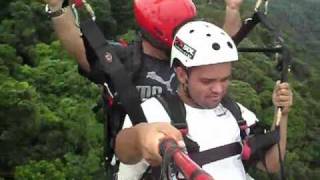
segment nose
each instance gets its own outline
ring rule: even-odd
[[[224,84],[220,82],[214,82],[216,83],[212,83],[212,85],[210,87],[210,91],[215,94],[219,94],[223,93],[224,89]]]

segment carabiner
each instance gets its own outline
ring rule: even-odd
[[[77,19],[78,17],[77,8],[79,8],[83,6],[84,6],[86,10],[89,14],[94,22],[96,18],[95,13],[93,9],[89,3],[85,0],[73,0],[72,8],[73,12]],[[79,22],[76,23],[79,24]]]
[[[71,6],[71,9],[73,14],[75,18],[75,25],[79,28],[80,27],[79,16],[76,6],[76,5],[74,2]]]
[[[268,7],[269,3],[268,0],[261,0],[257,0],[254,11],[257,12],[258,12],[262,3],[262,1],[264,1],[264,14],[267,15],[268,11]]]
[[[97,20],[96,19],[95,13],[93,9],[89,3],[85,0],[82,0],[84,5],[86,9],[90,15],[93,21]]]

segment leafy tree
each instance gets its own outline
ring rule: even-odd
[[[127,32],[129,28],[130,29],[134,29],[136,27],[132,9],[133,9],[133,5],[132,7],[133,1],[131,0],[110,0],[112,16],[113,16],[117,23],[117,33],[119,34],[123,34]]]
[[[42,160],[38,162],[32,161],[28,164],[23,166],[19,166],[16,168],[15,179],[20,180],[31,180],[35,179],[42,180],[47,180],[47,179],[51,180],[66,179],[66,176],[64,172],[64,165],[61,160],[54,160],[53,162],[49,162],[44,160]]]
[[[40,114],[38,104],[38,97],[36,93],[35,89],[25,82],[18,82],[9,78],[4,80],[0,86],[0,95],[1,99],[0,104],[0,142],[1,146],[0,153],[0,166],[6,169],[9,169],[16,165],[24,162],[28,159],[29,153],[29,148],[33,141],[39,131],[40,124],[39,119]]]
[[[9,9],[10,15],[1,21],[0,36],[0,43],[6,43],[16,48],[19,55],[23,58],[23,62],[33,66],[37,63],[33,61],[33,45],[40,41],[49,42],[47,41],[52,40],[52,34],[49,30],[49,22],[46,17],[43,11],[43,7],[40,2],[32,1],[25,0],[23,1],[14,1],[10,3],[8,7]]]

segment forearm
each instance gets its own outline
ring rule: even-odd
[[[242,23],[241,20],[239,8],[241,7],[226,6],[226,9],[225,20],[223,28],[230,36],[234,36],[239,30],[241,26]]]
[[[142,155],[141,151],[139,147],[138,132],[137,128],[133,127],[132,128],[128,128],[121,130],[118,134],[116,138],[115,148],[115,152],[120,161],[126,164],[134,164],[138,162],[142,159]]]
[[[64,47],[68,52],[69,53],[76,58],[77,62],[81,67],[84,70],[88,72],[90,71],[90,66],[88,62],[86,57],[84,44],[82,39],[81,36],[80,30],[75,24],[75,19],[71,10],[70,6],[68,7],[67,7],[65,12],[61,15],[56,17],[53,17],[52,20],[53,27],[59,39]]]
[[[280,167],[279,157],[278,144],[275,144],[268,150],[265,156],[265,160],[267,168],[269,171],[274,173],[275,172],[279,171]],[[281,158],[283,161],[285,154],[286,150],[287,138],[287,126],[288,114],[282,114],[280,124],[280,141],[279,141],[281,153]],[[272,128],[273,131],[275,129],[276,119],[276,115],[277,109],[275,112],[275,116]],[[260,164],[258,167],[263,170],[265,170],[265,169],[262,165],[262,163],[260,163]]]

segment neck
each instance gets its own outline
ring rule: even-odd
[[[179,85],[178,90],[178,94],[182,101],[186,104],[194,108],[203,109],[203,108],[193,101],[193,100],[187,92],[186,92],[181,85]]]
[[[167,55],[164,51],[157,48],[156,48],[149,43],[148,41],[144,40],[142,40],[142,44],[143,52],[148,55],[156,58],[160,60],[168,60],[168,56]]]

